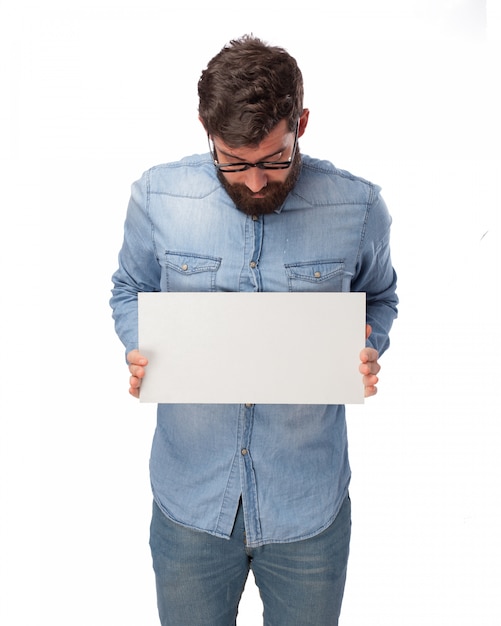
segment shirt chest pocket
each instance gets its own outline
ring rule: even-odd
[[[340,259],[326,260],[290,263],[285,265],[289,291],[303,292],[314,291],[336,292],[349,291],[350,287],[350,276],[346,273],[344,260]]]
[[[216,275],[221,263],[221,259],[215,257],[198,255],[191,253],[166,251],[164,258],[164,264],[162,270],[162,290],[174,292],[203,292],[216,291]]]

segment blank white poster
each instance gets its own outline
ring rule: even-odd
[[[141,402],[182,403],[361,404],[364,400],[363,383],[358,369],[360,351],[365,345],[365,293],[270,293],[218,292],[213,293],[181,292],[139,293],[139,349],[149,362],[141,387]]]

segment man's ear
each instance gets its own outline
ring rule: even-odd
[[[308,123],[309,115],[309,109],[305,108],[299,119],[299,124],[298,137],[301,137],[304,133]]]

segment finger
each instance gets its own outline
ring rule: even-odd
[[[136,348],[127,354],[127,362],[131,365],[147,366],[148,362],[147,358],[142,355]]]
[[[361,363],[359,367],[359,372],[365,376],[371,375],[375,375],[379,373],[381,369],[381,367],[377,361],[368,361],[370,362]]]
[[[372,332],[372,327],[368,324],[366,324],[366,339],[368,339]]]
[[[369,374],[371,375],[366,375],[362,377],[363,382],[364,386],[371,386],[376,385],[379,381],[379,377],[373,374]]]
[[[141,379],[140,379],[135,376],[131,376],[129,380],[129,393],[134,397],[138,398],[139,396],[141,383]]]
[[[377,394],[377,388],[376,386],[379,381],[378,377],[374,375],[369,375],[367,376],[363,376],[364,392],[364,396],[367,397]]]
[[[378,391],[377,387],[374,385],[375,386],[371,386],[365,387],[364,393],[364,397],[370,397],[376,395]]]
[[[141,384],[141,378],[133,375],[129,378],[129,383],[131,388],[139,388]]]
[[[139,389],[130,387],[129,390],[130,395],[131,395],[136,398],[139,398]]]
[[[129,372],[130,372],[132,376],[134,376],[138,378],[143,378],[145,374],[145,369],[143,366],[135,365],[129,365]]]
[[[360,360],[364,363],[372,361],[377,361],[378,357],[379,359],[379,354],[377,350],[373,348],[372,348],[367,347],[362,349],[359,356]]]

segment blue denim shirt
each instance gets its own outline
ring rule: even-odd
[[[128,352],[137,347],[137,293],[156,291],[365,291],[367,299],[367,322],[374,328],[368,343],[382,354],[389,344],[388,334],[397,312],[396,276],[391,263],[389,243],[391,218],[376,185],[334,167],[331,163],[304,156],[299,180],[282,207],[270,215],[250,217],[237,209],[221,185],[209,155],[197,155],[150,169],[133,186],[125,224],[125,232],[111,299],[116,330]],[[272,542],[289,542],[307,538],[324,530],[334,519],[346,495],[350,478],[344,405],[171,405],[159,404],[150,462],[151,483],[156,503],[172,521],[225,538],[230,537],[240,497],[243,503],[248,546],[257,546]],[[281,320],[263,319],[241,332],[259,333],[260,324],[279,324]]]

